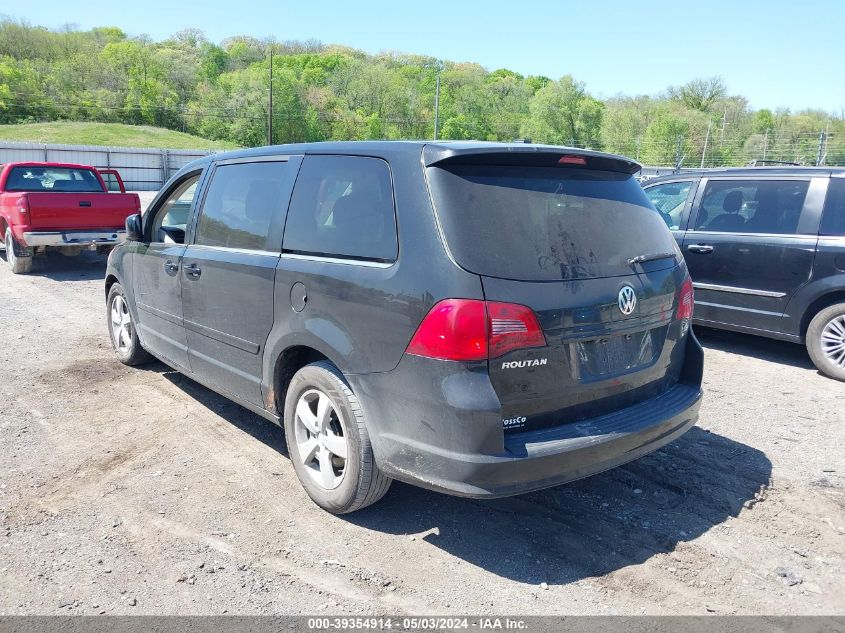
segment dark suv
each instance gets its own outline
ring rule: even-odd
[[[633,177],[640,167],[627,159],[599,153],[545,146],[472,143],[363,142],[277,146],[216,155],[187,165],[165,186],[144,216],[127,219],[127,242],[111,254],[106,279],[107,319],[114,345],[122,362],[134,365],[154,356],[284,428],[290,457],[302,485],[317,504],[334,513],[350,512],[379,500],[393,478],[469,498],[503,496],[552,486],[608,469],[654,451],[684,433],[696,422],[701,395],[702,351],[690,328],[693,300],[691,280],[672,236]]]
[[[703,325],[751,333],[805,344],[816,367],[826,375],[845,381],[845,168],[758,167],[682,173],[650,180],[644,186],[647,195],[660,213],[683,249],[697,295],[695,321]]]

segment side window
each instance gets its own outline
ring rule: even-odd
[[[387,163],[379,159],[363,157],[310,155],[305,157],[293,193],[285,229],[283,248],[288,252],[381,261],[394,261],[398,254],[398,247],[391,177]]]
[[[645,190],[646,195],[670,229],[679,229],[685,205],[692,183],[688,182],[675,182],[656,185]]]
[[[820,231],[820,235],[836,236],[845,236],[845,178],[832,178],[829,185],[824,208]]]
[[[201,172],[198,172],[189,176],[177,184],[169,193],[165,199],[155,211],[151,233],[151,240],[155,242],[184,243],[186,228],[193,199],[195,195]]]
[[[796,232],[810,181],[776,181],[770,180],[752,181],[735,181],[709,181],[704,192],[695,225],[696,230],[722,232],[792,234]]]
[[[217,166],[207,189],[197,227],[195,243],[199,245],[260,250],[274,250],[268,239],[273,219],[283,214],[282,197],[288,178],[288,163],[283,161],[242,163]]]

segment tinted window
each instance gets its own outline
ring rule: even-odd
[[[20,166],[11,169],[7,179],[6,186],[6,191],[29,191],[33,192],[44,191],[50,192],[59,191],[82,192],[103,192],[103,187],[93,170],[87,169],[54,167]]]
[[[710,181],[705,190],[696,221],[695,230],[725,232],[790,234],[796,232],[808,187],[809,181],[750,181]]]
[[[823,216],[820,231],[821,235],[845,236],[845,178],[831,178],[826,198]]]
[[[268,245],[269,230],[273,219],[283,214],[282,195],[287,185],[288,164],[284,162],[258,162],[216,166],[205,198],[197,228],[195,243],[201,245],[262,250],[277,249],[278,245]]]
[[[296,182],[285,227],[284,250],[289,252],[385,261],[392,261],[399,255],[391,179],[388,164],[379,159],[343,156],[306,156]]]
[[[670,229],[678,229],[691,186],[691,182],[676,182],[657,185],[646,189],[646,195],[657,210]]]
[[[628,260],[634,256],[676,252],[675,241],[636,180],[630,175],[611,172],[560,167],[527,167],[480,165],[454,165],[446,167],[430,167],[428,172],[434,204],[452,254],[463,268],[479,274],[522,280],[547,280],[578,279],[629,274],[633,272]],[[660,263],[666,266],[676,265],[670,256]]]

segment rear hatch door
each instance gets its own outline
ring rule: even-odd
[[[503,425],[507,433],[547,427],[604,414],[660,394],[679,381],[687,326],[676,319],[679,292],[687,274],[673,237],[631,174],[634,164],[599,154],[570,154],[560,148],[546,148],[533,154],[460,154],[428,164],[427,172],[432,198],[448,249],[458,265],[481,276],[486,300],[526,305],[535,312],[547,343],[542,347],[515,350],[489,361],[489,375],[503,407]],[[514,326],[492,320],[492,330]]]

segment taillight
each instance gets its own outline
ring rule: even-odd
[[[462,361],[475,361],[495,358],[515,349],[545,345],[545,338],[533,311],[528,307],[514,304],[463,299],[446,299],[436,304],[425,317],[413,337],[406,351],[410,354],[436,359]]]
[[[545,346],[546,341],[535,314],[530,308],[516,304],[493,302],[487,302],[487,311],[489,322],[489,358],[496,358],[516,349]]]
[[[450,299],[439,302],[431,309],[418,328],[407,349],[407,353],[427,357],[448,360],[482,360],[488,357],[486,314],[484,302],[476,300]]]
[[[677,317],[679,320],[688,319],[686,320],[692,319],[694,307],[694,293],[693,284],[691,279],[688,275],[680,288]]]
[[[25,214],[29,212],[28,196],[23,195],[18,198],[17,203],[18,209],[21,214]]]

